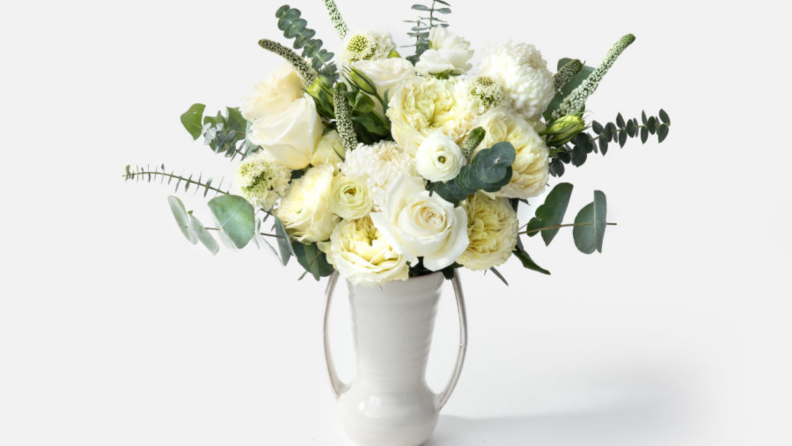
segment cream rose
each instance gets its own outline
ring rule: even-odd
[[[392,123],[392,135],[406,153],[413,155],[426,137],[438,130],[451,137],[455,142],[460,143],[469,130],[474,116],[468,107],[464,107],[464,99],[458,95],[464,93],[455,80],[444,80],[415,76],[406,80],[393,92],[387,114]]]
[[[439,27],[433,27],[429,33],[430,48],[424,52],[415,67],[417,71],[425,75],[433,75],[444,74],[446,77],[450,75],[461,75],[469,70],[473,67],[469,62],[475,52],[470,49],[470,42],[462,38],[451,32],[447,28]]]
[[[511,256],[517,242],[519,227],[517,216],[508,199],[504,198],[491,198],[480,192],[468,199],[463,205],[468,217],[467,232],[469,239],[469,245],[457,262],[469,269],[479,271],[486,270],[504,264]]]
[[[326,253],[328,262],[332,264],[339,273],[354,285],[373,286],[380,286],[388,282],[398,280],[407,280],[409,276],[409,267],[404,257],[396,252],[385,240],[382,234],[373,224],[369,216],[355,220],[345,220],[338,224],[333,232],[329,242],[320,243],[320,248]]]
[[[495,196],[525,199],[535,197],[542,194],[547,184],[549,177],[549,150],[543,140],[529,122],[513,113],[502,109],[495,109],[482,116],[476,121],[475,126],[480,126],[486,131],[486,135],[479,149],[491,146],[499,142],[509,142],[514,146],[516,153],[516,159],[512,166],[513,174],[510,183],[503,187]]]
[[[467,160],[459,147],[454,140],[439,131],[434,133],[424,140],[418,149],[415,157],[417,170],[419,174],[428,180],[435,182],[449,181],[458,175],[462,167],[467,164]]]
[[[330,210],[342,218],[348,220],[361,218],[367,215],[372,209],[373,202],[369,188],[366,183],[352,178],[341,175],[336,177],[333,182]]]
[[[311,158],[311,164],[315,166],[323,164],[337,165],[342,162],[345,155],[345,148],[343,145],[342,139],[336,130],[333,130],[322,136]]]
[[[269,78],[256,84],[252,95],[241,101],[240,111],[246,120],[252,122],[264,117],[282,112],[303,95],[303,84],[291,64],[283,64],[271,74]]]
[[[457,208],[437,195],[427,192],[421,179],[404,175],[400,177],[393,186],[387,198],[386,207],[383,212],[370,214],[372,221],[388,243],[412,265],[418,264],[418,257],[423,257],[423,266],[432,271],[438,271],[453,264],[466,249],[468,245],[467,224],[467,216],[463,208]]]
[[[247,136],[250,142],[267,150],[282,164],[291,169],[296,170],[303,169],[309,165],[324,128],[321,118],[317,112],[313,99],[306,93],[285,108],[282,112],[265,116],[255,121],[252,125]]]
[[[291,236],[301,242],[320,242],[328,239],[340,218],[332,213],[329,208],[334,176],[334,167],[326,164],[311,168],[300,178],[292,181],[276,213]]]

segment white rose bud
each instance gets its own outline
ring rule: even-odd
[[[277,161],[289,168],[295,170],[303,169],[309,165],[324,128],[322,121],[316,110],[315,103],[309,95],[306,93],[294,101],[280,113],[267,115],[255,121],[251,127],[247,136],[251,143],[262,147],[269,151]]]
[[[423,266],[432,271],[439,271],[453,264],[467,249],[469,242],[467,227],[467,214],[463,208],[457,208],[436,194],[431,194],[425,190],[423,181],[419,178],[403,175],[395,182],[388,195],[385,208],[382,212],[371,214],[371,219],[382,234],[384,239],[397,252],[413,265],[417,264],[419,257],[423,257]]]
[[[325,164],[310,169],[299,179],[293,180],[279,206],[275,213],[282,221],[289,234],[297,240],[304,243],[319,242],[327,240],[340,219],[329,210],[334,172],[334,166]]]
[[[452,139],[441,132],[436,132],[425,139],[416,152],[416,165],[418,173],[428,180],[435,182],[449,181],[458,175],[462,167],[467,164],[466,158],[457,144]]]
[[[365,183],[345,176],[339,176],[334,179],[330,207],[331,211],[342,218],[348,220],[361,218],[367,215],[371,211],[373,204],[372,196],[368,187]]]

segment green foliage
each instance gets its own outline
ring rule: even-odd
[[[367,85],[361,72],[353,76],[346,75],[347,84],[342,83],[336,84],[336,88],[348,102],[351,107],[351,119],[356,137],[358,141],[368,145],[390,138],[391,132],[391,124],[389,120],[375,111],[375,105],[369,94],[357,84]],[[387,91],[384,99],[375,93],[375,98],[387,107]],[[340,126],[341,122],[336,109],[336,124],[338,132],[343,136]],[[356,73],[352,70],[349,74]],[[353,79],[357,79],[356,83]]]
[[[307,28],[307,21],[301,18],[301,11],[284,4],[275,14],[278,19],[278,27],[287,39],[294,39],[293,47],[296,50],[302,49],[302,57],[310,58],[314,69],[335,83],[338,78],[337,68],[332,61],[334,54],[322,48],[323,42],[318,39],[314,39],[316,32],[312,29]]]
[[[315,243],[309,244],[303,244],[294,240],[292,247],[299,264],[318,281],[323,277],[330,276],[334,270],[331,264],[328,263],[325,254],[318,247]]]
[[[563,59],[559,62],[557,72],[554,76],[554,88],[557,94],[563,94],[563,88],[573,80],[583,69],[584,65],[580,60],[576,59],[572,60],[568,59]]]
[[[496,192],[511,181],[512,173],[512,165],[516,157],[515,148],[508,142],[501,142],[488,149],[483,149],[476,154],[471,163],[463,167],[457,177],[449,182],[433,183],[429,186],[429,190],[440,195],[444,199],[455,205],[464,200],[470,195],[480,190],[487,192]]]
[[[664,142],[668,135],[670,127],[670,117],[664,110],[660,110],[658,117],[652,116],[648,118],[644,111],[640,122],[636,119],[625,120],[621,113],[617,115],[615,122],[610,122],[603,125],[596,121],[592,122],[591,130],[598,136],[593,136],[587,132],[581,133],[571,141],[571,145],[566,145],[555,150],[551,153],[550,174],[558,178],[565,173],[565,164],[572,164],[577,167],[582,166],[592,152],[598,152],[605,156],[611,144],[617,144],[623,148],[629,139],[640,137],[642,143],[646,143],[651,135],[658,135],[658,143]]]
[[[273,216],[274,220],[273,229],[278,239],[278,244],[281,260],[284,266],[288,265],[291,256],[296,256],[295,251],[290,241],[290,237],[285,228],[281,220],[277,217]]]
[[[197,239],[205,247],[215,256],[219,250],[219,245],[212,235],[209,233],[205,227],[194,215],[190,214],[190,229]]]
[[[216,116],[204,116],[205,104],[193,104],[181,117],[181,122],[190,135],[196,140],[202,135],[204,139],[204,144],[210,147],[215,153],[223,154],[228,158],[233,159],[237,156],[245,157],[259,149],[246,140],[247,123],[238,108],[227,107],[225,116],[219,111]]]
[[[581,225],[573,227],[573,235],[576,247],[582,252],[586,254],[590,254],[596,251],[602,252],[603,243],[605,231],[607,224],[606,220],[607,208],[606,198],[604,193],[600,191],[594,191],[594,201],[583,208],[578,214],[575,220],[575,225]]]
[[[215,187],[211,178],[204,181],[201,174],[196,181],[193,179],[194,175],[192,173],[189,177],[175,174],[174,171],[168,171],[164,164],[153,168],[148,166],[144,167],[137,166],[133,168],[129,165],[126,166],[124,177],[126,181],[142,181],[151,182],[158,181],[162,184],[168,184],[175,183],[175,191],[179,191],[181,186],[184,192],[188,192],[192,189],[196,193],[203,189],[205,198],[212,191],[215,195],[226,194],[230,193],[222,188],[223,179]]]
[[[447,1],[437,0],[433,0],[431,6],[427,6],[420,4],[413,5],[411,9],[425,14],[414,20],[405,20],[405,22],[414,24],[407,36],[417,39],[415,45],[413,45],[416,49],[415,55],[406,58],[414,64],[418,62],[422,54],[430,48],[429,34],[431,29],[435,27],[448,27],[449,25],[446,20],[439,18],[434,14],[441,14],[446,15],[452,13],[450,5]],[[437,4],[445,5],[445,7],[436,8]]]
[[[220,228],[237,249],[242,249],[253,238],[256,226],[254,208],[242,197],[231,195],[223,195],[215,198],[209,201],[208,205]]]
[[[551,273],[534,262],[524,248],[522,241],[518,239],[518,243],[512,254],[520,260],[524,268],[547,275],[551,275]]]
[[[461,151],[468,161],[470,160],[473,154],[478,147],[483,141],[486,135],[486,131],[481,127],[477,127],[470,131],[468,135],[460,146]]]
[[[181,200],[177,197],[173,196],[169,196],[168,199],[169,204],[174,217],[182,233],[189,242],[193,244],[197,244],[197,239],[190,229],[189,220],[190,215],[187,212]]]
[[[538,207],[535,213],[535,217],[529,221],[528,228],[529,231],[541,228],[557,226],[562,224],[564,216],[568,207],[573,189],[573,185],[568,183],[560,183],[549,193],[545,200],[544,204]],[[554,228],[541,231],[542,237],[546,245],[550,244],[559,231],[559,228]]]
[[[490,268],[490,269],[493,273],[497,277],[507,286],[509,286],[509,284],[508,282],[502,274],[494,267]]]
[[[553,120],[553,114],[559,107],[565,98],[571,94],[578,87],[594,72],[595,68],[587,65],[582,65],[575,75],[569,77],[570,71],[577,68],[579,60],[567,58],[561,58],[558,63],[556,75],[553,80],[557,85],[561,80],[564,84],[560,87],[560,91],[557,91],[553,99],[548,106],[544,114],[545,120],[549,122]]]

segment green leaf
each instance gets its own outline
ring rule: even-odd
[[[509,284],[508,282],[502,274],[494,267],[493,267],[489,269],[507,286],[509,286]]]
[[[223,195],[215,198],[209,201],[208,205],[223,233],[227,235],[236,248],[241,249],[248,244],[253,237],[255,230],[255,213],[254,209],[243,197],[232,195]]]
[[[596,251],[602,252],[605,230],[607,226],[606,222],[607,206],[605,194],[600,191],[595,191],[594,196],[594,201],[582,209],[578,214],[575,220],[575,224],[584,224],[587,226],[576,226],[573,230],[573,235],[577,248],[582,252],[586,254],[590,254]]]
[[[434,183],[430,186],[430,190],[436,193],[446,200],[455,205],[477,191],[482,190],[486,192],[496,192],[511,181],[512,173],[512,165],[516,157],[515,148],[508,142],[501,142],[488,149],[484,149],[478,152],[470,164],[463,167],[457,177],[452,181],[440,183]]]
[[[669,115],[663,110],[661,109],[659,113],[659,116],[662,122],[670,126],[671,123]]]
[[[658,142],[661,143],[665,140],[668,135],[669,131],[669,126],[666,124],[661,124],[658,128]]]
[[[185,113],[181,115],[181,122],[185,128],[196,141],[201,135],[203,127],[202,123],[203,115],[206,106],[204,104],[196,103],[191,106]]]
[[[582,70],[562,87],[561,93],[556,93],[556,94],[544,113],[545,118],[549,123],[553,113],[560,105],[567,96],[579,86],[594,72],[595,68],[585,65]],[[557,70],[558,70],[574,59],[568,58],[561,58],[558,63]]]
[[[536,232],[530,232],[535,231],[544,227],[545,226],[541,219],[537,218],[532,218],[526,226],[527,234],[529,237],[533,237],[542,231]]]
[[[199,241],[215,256],[219,250],[219,246],[217,242],[200,221],[192,215],[190,215],[190,229],[197,239]]]
[[[431,11],[431,8],[428,7],[423,5],[417,4],[415,5],[413,5],[411,9],[413,10],[424,11]]]
[[[197,240],[195,235],[190,229],[190,216],[187,212],[181,200],[177,197],[173,196],[169,196],[168,201],[174,217],[182,233],[191,244],[196,244]]]
[[[538,207],[535,214],[538,219],[540,219],[544,227],[556,226],[562,224],[570,199],[573,189],[573,185],[568,183],[559,183],[548,195],[544,204]],[[548,246],[559,231],[559,228],[543,230],[542,235],[543,239]]]
[[[518,258],[521,262],[524,268],[547,275],[552,275],[549,271],[541,267],[532,260],[528,253],[520,249],[516,249],[518,250],[513,251],[513,255]]]
[[[291,256],[296,256],[295,252],[290,241],[290,238],[281,220],[277,217],[274,216],[274,223],[273,228],[278,238],[278,246],[281,254],[281,258],[284,266],[288,265]]]
[[[326,277],[332,274],[334,270],[332,266],[328,263],[325,255],[318,247],[315,243],[307,245],[294,241],[293,248],[296,257],[301,266],[315,278],[318,282],[321,277]]]
[[[235,108],[227,107],[228,117],[226,121],[228,127],[233,130],[239,134],[245,136],[247,127],[247,122],[240,112],[239,108]]]

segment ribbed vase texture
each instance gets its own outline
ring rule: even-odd
[[[360,446],[420,446],[430,437],[436,426],[439,414],[439,398],[428,388],[425,376],[443,278],[440,273],[400,282],[390,282],[380,288],[349,286],[357,358],[356,365],[357,374],[354,384],[339,398],[340,420],[348,436]]]

